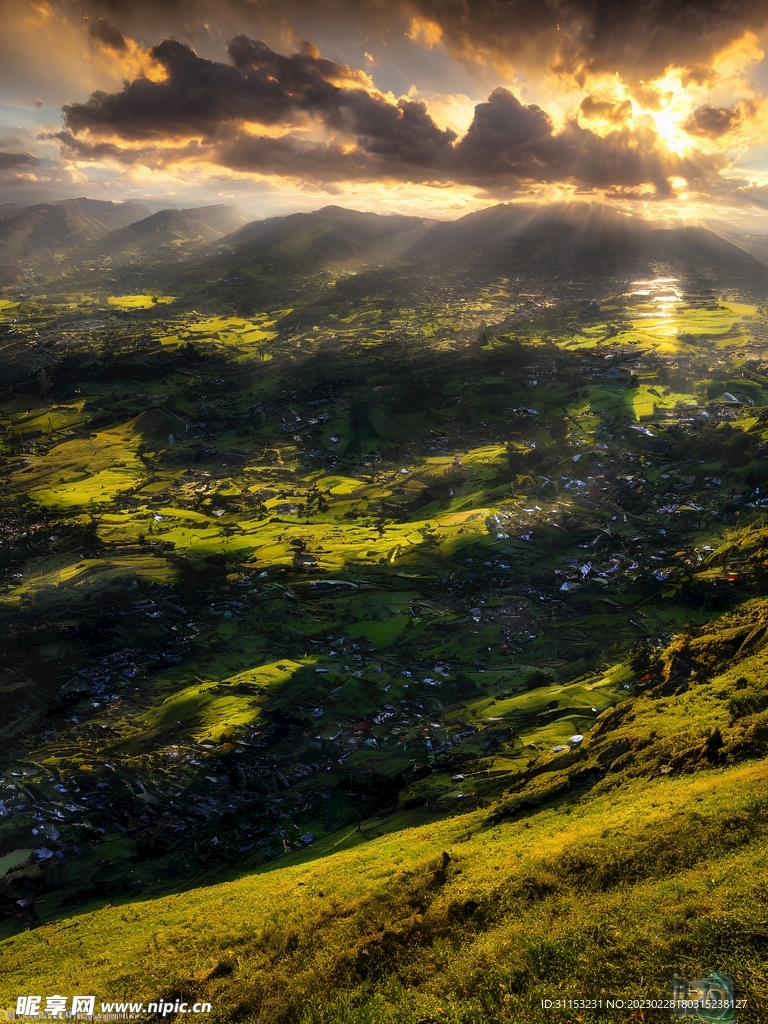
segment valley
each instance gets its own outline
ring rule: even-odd
[[[543,1011],[546,996],[662,994],[669,964],[695,972],[723,958],[750,999],[744,1022],[764,1014],[764,929],[757,895],[764,878],[766,584],[768,579],[768,268],[744,249],[699,228],[665,232],[575,207],[536,214],[503,205],[449,224],[328,209],[242,226],[224,209],[157,214],[71,233],[62,259],[36,248],[0,302],[0,490],[3,752],[0,761],[0,922],[4,999],[37,979],[55,991],[79,983],[120,996],[210,997],[219,1019],[287,1022],[662,1019]]]

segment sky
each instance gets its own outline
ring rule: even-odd
[[[762,0],[111,0],[0,0],[0,203],[27,204],[77,196],[117,201],[138,200],[154,209],[228,203],[254,218],[337,205],[368,211],[451,219],[498,202],[537,204],[578,200],[606,203],[659,222],[701,223],[730,232],[768,233],[768,2]]]

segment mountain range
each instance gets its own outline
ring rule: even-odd
[[[625,215],[609,207],[585,203],[569,203],[534,208],[511,204],[500,205],[468,215],[455,222],[435,224],[414,246],[406,256],[409,260],[423,259],[448,263],[472,257],[498,268],[524,266],[537,272],[585,277],[642,273],[659,264],[666,264],[678,273],[734,285],[741,283],[763,287],[768,278],[765,265],[743,247],[701,227],[661,227],[642,219]]]
[[[319,292],[364,270],[367,290],[396,269],[407,271],[401,278],[412,285],[437,273],[453,280],[489,280],[505,275],[521,282],[546,280],[553,291],[563,294],[586,285],[599,292],[649,273],[670,273],[694,288],[735,288],[754,295],[768,290],[768,271],[758,238],[728,239],[702,227],[667,227],[621,213],[609,207],[580,202],[537,207],[521,204],[500,204],[446,223],[413,216],[361,213],[336,206],[247,222],[236,209],[224,205],[185,210],[165,210],[152,214],[141,204],[76,199],[24,207],[0,208],[0,284],[11,285],[32,272],[38,279],[63,277],[73,283],[96,267],[110,274],[102,280],[114,289],[157,287],[158,280],[174,294],[183,289],[200,302],[213,294],[235,306],[279,301],[296,289]]]
[[[110,233],[147,217],[151,211],[139,203],[116,203],[78,198],[59,202],[37,204],[25,207],[12,206],[0,207],[0,284],[9,284],[17,280],[28,267],[51,273],[64,263],[81,257],[87,247]]]

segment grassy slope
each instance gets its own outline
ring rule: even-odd
[[[403,828],[393,819],[388,833],[364,843],[359,831],[333,836],[302,859],[225,883],[155,900],[104,909],[16,936],[3,943],[3,1000],[27,990],[96,992],[98,998],[207,998],[217,1016],[267,1022],[589,1020],[590,1016],[539,1010],[538,1001],[546,997],[662,995],[672,969],[692,977],[713,964],[734,974],[749,1005],[739,1020],[765,1020],[767,926],[761,897],[766,877],[768,742],[768,648],[761,647],[767,607],[754,601],[740,612],[675,643],[652,659],[653,690],[602,713],[583,750],[540,759],[492,808]]]

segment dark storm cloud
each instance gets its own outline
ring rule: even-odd
[[[618,71],[625,77],[647,79],[662,73],[670,65],[699,65],[705,69],[716,52],[748,30],[758,31],[768,25],[768,6],[764,0],[609,0],[595,4],[594,0],[483,0],[474,4],[462,0],[407,0],[406,7],[417,9],[420,15],[440,26],[445,43],[452,52],[472,58],[480,51],[512,61],[545,60],[553,69],[580,77],[587,71]]]
[[[358,147],[385,160],[399,160],[419,166],[430,166],[444,158],[456,136],[452,130],[442,130],[434,123],[423,102],[403,100],[395,104],[376,93],[354,87],[355,73],[342,65],[322,58],[307,44],[305,52],[287,57],[277,54],[262,43],[238,35],[228,47],[234,66],[200,58],[190,47],[170,39],[151,49],[152,57],[165,68],[167,79],[158,83],[142,77],[128,84],[118,94],[94,93],[87,102],[63,107],[66,130],[75,137],[86,130],[95,136],[114,136],[133,142],[199,135],[211,142],[226,139],[243,123],[254,122],[262,125],[289,124],[314,119],[331,129],[356,138]]]
[[[237,171],[262,173],[288,177],[309,179],[327,184],[339,181],[351,180],[364,181],[378,180],[381,176],[381,166],[376,160],[372,160],[361,150],[346,150],[337,142],[313,143],[292,134],[278,138],[258,137],[243,135],[220,147],[215,157],[224,166]]]
[[[345,109],[350,115],[350,127],[359,148],[389,164],[399,163],[417,168],[439,167],[449,158],[456,133],[450,129],[442,130],[435,124],[423,102],[403,100],[394,105],[379,97],[373,97],[360,90],[349,92],[345,100]]]
[[[263,43],[239,35],[228,46],[232,65],[203,59],[183,43],[168,39],[151,50],[153,58],[166,69],[164,82],[138,78],[116,94],[94,93],[88,101],[64,107],[65,130],[57,136],[71,155],[84,159],[114,158],[124,162],[139,161],[157,166],[180,160],[203,160],[236,170],[329,181],[387,179],[414,182],[451,181],[508,189],[520,182],[575,182],[586,187],[635,187],[651,183],[659,194],[666,193],[669,175],[700,178],[714,167],[694,166],[660,150],[651,131],[632,135],[625,129],[601,137],[570,122],[558,133],[547,113],[536,105],[523,105],[508,89],[496,88],[486,102],[476,105],[473,122],[461,142],[452,130],[439,128],[422,101],[394,100],[374,91],[361,73],[323,57],[309,44],[289,58],[274,52]],[[309,127],[325,136],[320,142],[296,130]],[[279,129],[263,133],[246,127],[256,124]]]
[[[486,102],[476,105],[473,120],[464,138],[456,148],[458,165],[493,174],[505,169],[523,175],[536,164],[543,166],[551,162],[553,155],[552,147],[553,129],[551,118],[537,105],[524,105],[510,92],[503,88],[496,88]]]
[[[349,180],[377,180],[383,177],[411,181],[450,181],[481,186],[491,191],[513,191],[524,183],[576,182],[586,189],[632,189],[649,183],[660,197],[671,193],[667,178],[673,174],[698,182],[712,176],[717,163],[683,160],[660,153],[652,132],[631,135],[628,131],[611,133],[603,139],[571,122],[561,133],[555,133],[547,114],[536,106],[525,107],[510,93],[500,88],[476,108],[475,119],[463,140],[449,149],[429,152],[430,159],[425,161],[423,149],[417,152],[418,163],[411,154],[392,146],[358,146],[350,150],[336,143],[312,143],[292,135],[276,139],[239,136],[217,150],[217,160],[231,169],[294,176],[304,176],[325,182]]]
[[[742,111],[738,105],[729,108],[706,106],[701,106],[695,110],[684,126],[689,134],[712,138],[718,138],[740,124],[742,120]]]
[[[438,128],[421,102],[402,101],[396,106],[377,94],[353,87],[356,75],[349,68],[319,56],[308,43],[305,52],[286,57],[274,52],[264,44],[240,35],[231,41],[229,51],[234,66],[200,58],[190,47],[171,39],[152,48],[151,57],[165,68],[167,79],[159,83],[142,77],[126,85],[121,93],[94,93],[86,103],[64,106],[65,126],[73,136],[87,130],[95,135],[115,135],[127,141],[141,141],[198,135],[211,142],[229,137],[240,124],[253,121],[263,125],[289,124],[314,119],[331,128],[356,137],[362,149],[386,157],[394,157],[427,166],[451,145],[456,133]]]
[[[594,188],[632,188],[651,183],[660,195],[670,191],[666,180],[673,175],[698,180],[710,176],[715,169],[714,161],[695,163],[692,159],[682,160],[660,149],[655,135],[649,129],[613,131],[601,137],[571,121],[559,132],[555,132],[549,116],[537,106],[525,106],[508,90],[499,87],[490,95],[487,102],[476,106],[474,119],[466,135],[455,148],[455,168],[462,179],[468,181],[503,181],[505,177],[545,182],[572,181]]]
[[[38,159],[26,153],[16,153],[0,151],[0,171],[3,170],[30,166],[38,163]]]
[[[126,164],[132,164],[148,158],[151,154],[151,150],[138,147],[124,148],[111,143],[92,143],[78,138],[70,132],[66,131],[42,134],[41,138],[47,140],[58,140],[67,156],[90,161],[107,159],[116,160]]]
[[[127,46],[125,38],[119,29],[103,18],[99,18],[97,21],[90,23],[88,31],[90,37],[95,40],[116,51],[121,52],[126,50]]]
[[[598,118],[613,123],[620,124],[627,120],[632,114],[632,105],[629,100],[614,102],[596,99],[592,96],[586,96],[580,106],[581,111],[587,118]]]
[[[321,14],[328,23],[353,21],[362,30],[390,39],[401,34],[411,18],[424,19],[439,27],[449,52],[475,63],[478,54],[540,71],[546,66],[580,78],[588,71],[617,71],[627,78],[648,79],[662,73],[668,65],[688,66],[694,74],[706,74],[713,55],[747,30],[760,31],[768,25],[768,4],[763,0],[600,0],[441,0],[390,0],[386,5],[376,0],[282,0],[280,4],[242,0],[80,0],[94,16],[107,15],[125,31],[141,23],[163,24],[163,31],[193,31],[207,21],[231,16],[252,28],[294,24]]]
[[[141,77],[126,85],[122,92],[110,94],[96,92],[83,104],[71,104],[63,108],[66,127],[76,134],[86,129],[96,133],[110,132],[130,141],[201,133],[207,137],[220,135],[227,126],[249,120],[271,125],[289,118],[300,109],[306,111],[327,110],[333,87],[305,66],[303,76],[291,64],[292,58],[282,58],[261,44],[250,41],[252,65],[242,64],[242,48],[235,39],[232,46],[239,62],[235,67],[201,58],[185,44],[169,39],[152,48],[151,55],[166,70],[167,80],[160,83]],[[297,55],[296,64],[303,60]]]

